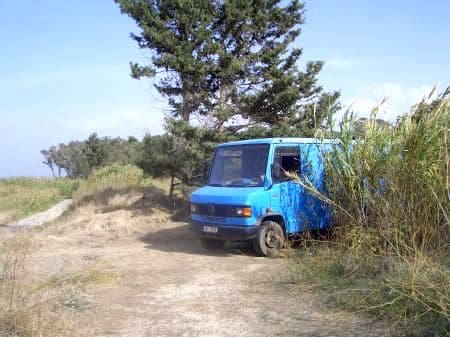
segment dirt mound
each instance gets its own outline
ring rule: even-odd
[[[100,237],[110,241],[143,235],[169,228],[181,226],[183,224],[175,221],[172,209],[176,208],[176,203],[171,205],[164,191],[154,188],[122,189],[115,189],[109,188],[97,193],[83,196],[75,201],[70,211],[44,229],[42,234],[66,238],[70,237],[81,241],[85,237]]]

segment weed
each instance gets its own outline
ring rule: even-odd
[[[71,272],[64,271],[54,275],[39,283],[33,288],[33,293],[43,289],[54,288],[64,289],[69,288],[82,288],[89,285],[110,284],[114,282],[117,279],[118,275],[107,270],[97,262],[94,262],[84,267],[82,270],[70,271]]]
[[[90,308],[91,304],[83,292],[86,287],[102,284],[112,284],[117,278],[117,274],[109,271],[96,261],[90,262],[82,269],[69,272],[65,270],[42,281],[37,282],[31,278],[27,267],[30,263],[34,253],[35,241],[32,231],[24,231],[12,234],[5,234],[0,237],[0,336],[32,337],[37,336],[75,336],[68,323],[64,321],[64,311],[82,311]]]
[[[45,334],[47,336],[64,336],[65,329],[61,321],[50,313],[46,301],[40,299],[36,301],[34,294],[29,288],[30,281],[27,272],[27,266],[34,251],[34,236],[29,232],[24,232],[3,238],[0,242],[0,336],[15,336],[24,337],[41,336]]]

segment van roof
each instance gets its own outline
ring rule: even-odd
[[[319,144],[332,144],[332,143],[336,144],[337,140],[332,139],[304,138],[282,137],[276,138],[264,138],[244,140],[240,141],[236,141],[220,144],[217,146],[227,146],[240,145],[261,144]]]

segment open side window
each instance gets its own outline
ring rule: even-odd
[[[282,147],[280,146],[275,148],[274,159],[272,166],[272,177],[273,183],[278,183],[287,181],[291,180],[286,173],[290,173],[300,175],[300,150],[298,146],[290,146]]]

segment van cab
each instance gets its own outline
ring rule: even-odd
[[[222,247],[226,241],[236,241],[251,240],[257,254],[263,256],[276,256],[286,240],[304,231],[326,229],[330,224],[331,217],[329,207],[292,178],[296,174],[300,180],[309,180],[317,190],[325,192],[325,171],[323,157],[326,151],[333,150],[333,140],[320,140],[313,138],[268,138],[225,143],[217,146],[213,159],[207,185],[193,192],[190,199],[191,215],[190,227],[198,235],[202,244],[209,249],[217,249]]]

